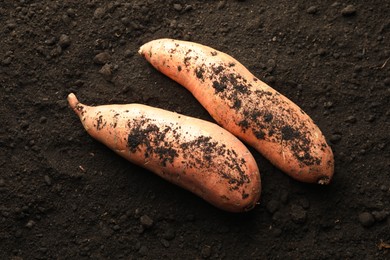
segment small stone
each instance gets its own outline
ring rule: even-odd
[[[267,62],[267,66],[266,64],[267,70],[265,71],[269,72],[272,72],[276,66],[276,61],[273,59],[269,59]]]
[[[140,217],[140,221],[142,226],[149,228],[153,225],[154,222],[153,221],[149,216],[145,215],[144,215]]]
[[[68,16],[73,18],[74,17],[76,16],[75,10],[71,8],[68,8],[66,12]]]
[[[68,35],[64,34],[62,34],[59,39],[59,40],[58,44],[63,48],[68,48],[66,47],[70,46],[71,42],[70,37]]]
[[[341,14],[344,16],[351,16],[356,14],[356,9],[354,5],[347,5],[346,7],[341,10]]]
[[[47,175],[44,176],[45,183],[49,186],[52,184],[51,178]]]
[[[370,115],[369,116],[367,119],[368,122],[374,122],[376,118],[376,116],[372,114]]]
[[[338,133],[333,133],[335,134],[332,134],[329,140],[331,140],[329,141],[335,144],[339,142],[342,138],[342,135]]]
[[[314,14],[318,12],[318,7],[316,6],[311,6],[305,11],[309,14]]]
[[[24,120],[22,122],[21,120],[20,127],[21,129],[26,130],[29,126],[29,122]]]
[[[181,11],[183,8],[181,4],[174,4],[173,7],[176,11]]]
[[[62,50],[61,46],[58,45],[50,51],[50,56],[53,57],[58,57],[60,54],[61,56]]]
[[[293,205],[291,206],[290,215],[293,221],[294,222],[298,224],[302,224],[306,222],[307,216],[306,210],[302,209],[304,208],[298,205]]]
[[[201,256],[204,258],[209,258],[211,255],[211,246],[210,246],[207,245],[203,247],[201,251]]]
[[[348,117],[345,121],[345,122],[350,123],[352,124],[357,122],[357,120],[355,116],[348,116]]]
[[[111,228],[115,231],[119,231],[121,229],[119,225],[115,225]]]
[[[333,107],[333,102],[329,101],[326,102],[325,101],[323,106],[325,107],[323,108],[329,109]]]
[[[321,56],[325,56],[327,53],[326,49],[322,48],[318,49],[318,55]]]
[[[94,57],[94,61],[96,64],[103,65],[111,61],[111,55],[109,53],[105,52],[102,52],[98,54]]]
[[[39,121],[42,125],[43,124],[47,122],[47,118],[43,116],[39,119]]]
[[[71,22],[71,20],[68,14],[63,14],[61,17],[61,19],[64,24],[70,24]]]
[[[375,220],[379,222],[382,221],[383,221],[388,217],[389,213],[388,211],[383,210],[381,211],[373,211],[372,214]]]
[[[193,8],[192,5],[188,4],[186,4],[184,8],[184,12],[190,11],[194,9]]]
[[[0,178],[0,187],[4,187],[5,185],[5,180],[2,178]]]
[[[270,84],[275,83],[276,80],[274,76],[267,76],[265,79],[266,82]]]
[[[381,185],[380,187],[381,191],[385,192],[389,190],[388,189],[386,185]]]
[[[12,62],[12,57],[10,56],[5,58],[4,58],[1,63],[3,64],[1,65],[7,66],[11,64]]]
[[[161,239],[160,241],[163,246],[167,248],[170,246],[169,240],[168,242],[166,239]]]
[[[95,19],[101,19],[105,14],[106,10],[104,8],[98,7],[100,8],[95,9],[94,16]]]
[[[217,9],[219,10],[223,9],[226,5],[226,0],[223,0],[219,1],[217,5]]]
[[[6,21],[6,27],[7,29],[12,31],[13,30],[17,27],[17,24],[13,21]]]
[[[112,78],[112,66],[109,64],[105,64],[99,71],[99,72],[106,80],[110,81]]]
[[[126,58],[130,58],[130,57],[134,56],[134,52],[131,50],[127,49],[125,52],[125,56]]]
[[[52,37],[50,38],[46,40],[45,39],[45,44],[49,45],[47,46],[51,46],[54,45],[56,42],[56,38],[54,37]]]
[[[373,225],[375,222],[375,220],[372,214],[368,212],[364,212],[360,214],[359,214],[358,218],[360,223],[361,223],[361,225],[365,227],[369,227]]]
[[[175,232],[173,228],[168,228],[163,234],[163,238],[169,241],[173,240],[175,237]]]
[[[31,229],[35,224],[36,223],[32,220],[29,220],[26,225],[27,228]]]

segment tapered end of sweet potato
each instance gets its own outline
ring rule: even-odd
[[[79,105],[79,102],[77,98],[74,93],[70,93],[67,98],[69,104],[72,109],[75,109],[77,105],[78,103]]]
[[[67,98],[69,105],[73,110],[79,117],[82,116],[84,109],[84,105],[80,103],[74,93],[70,93]]]

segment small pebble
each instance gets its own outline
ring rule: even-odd
[[[370,115],[369,116],[367,119],[368,122],[374,122],[376,118],[375,115],[372,114]]]
[[[183,8],[181,4],[174,4],[173,7],[176,11],[181,11]]]
[[[119,231],[121,229],[119,225],[114,225],[112,229],[115,231]]]
[[[152,226],[154,222],[153,221],[149,216],[145,215],[141,216],[140,219],[141,225],[148,228]]]
[[[217,5],[217,9],[219,10],[223,9],[226,5],[226,0],[223,0],[219,1]]]
[[[111,61],[111,55],[109,53],[105,52],[102,52],[98,54],[94,57],[94,61],[96,64],[103,65]]]
[[[130,57],[134,56],[134,52],[131,50],[127,49],[125,52],[125,56],[126,58],[130,58]]]
[[[203,247],[201,251],[201,256],[204,258],[209,258],[211,255],[211,246],[210,246],[207,245]]]
[[[318,55],[323,56],[325,56],[327,53],[326,49],[322,48],[318,49]]]
[[[35,224],[36,223],[32,220],[29,220],[26,225],[27,228],[31,229]]]
[[[4,58],[1,63],[3,64],[1,65],[7,66],[11,64],[12,62],[12,57],[9,56],[9,57]]]
[[[335,133],[336,134],[332,134],[329,140],[331,140],[329,141],[335,144],[339,142],[342,138],[341,134]]]
[[[45,39],[45,44],[49,45],[50,46],[54,45],[56,42],[56,38],[54,37],[52,37],[50,38],[46,40]]]
[[[318,7],[316,6],[311,6],[305,11],[309,14],[314,14],[318,12]]]
[[[167,248],[170,246],[169,240],[168,242],[166,239],[161,239],[160,241],[163,246]]]
[[[328,109],[333,107],[333,102],[329,101],[326,102],[325,101],[323,107],[324,105],[324,108]]]
[[[357,120],[355,116],[348,116],[348,117],[345,121],[345,122],[350,123],[352,124],[357,122]]]
[[[94,13],[94,17],[95,19],[99,19],[103,17],[104,16],[106,11],[105,10],[105,9],[100,7],[96,9]]]
[[[48,186],[50,186],[52,183],[51,178],[47,175],[45,175],[44,178],[45,181]]]
[[[39,119],[39,121],[42,125],[43,124],[47,122],[47,118],[43,116]]]
[[[60,54],[61,56],[62,50],[61,46],[58,45],[50,51],[50,56],[53,57],[58,57]]]
[[[381,211],[373,211],[372,214],[375,220],[379,222],[382,221],[384,221],[387,217],[389,214],[389,212],[383,210]]]
[[[269,59],[267,62],[267,66],[266,64],[267,70],[265,71],[269,72],[272,72],[276,66],[276,61],[273,59]]]
[[[173,228],[170,228],[166,229],[162,236],[163,236],[163,238],[169,241],[173,240],[175,237],[175,232]]]
[[[71,42],[70,37],[68,35],[64,34],[62,34],[59,39],[59,40],[58,44],[63,48],[68,48],[66,47],[70,46]]]
[[[109,64],[105,64],[99,71],[99,72],[106,80],[110,81],[112,77],[112,66]]]
[[[341,14],[344,16],[351,16],[356,14],[356,9],[354,5],[347,5],[346,7],[341,10]]]
[[[298,205],[293,205],[291,206],[290,215],[293,221],[294,222],[298,224],[302,224],[306,222],[307,216],[306,210],[304,210],[304,208]]]
[[[373,225],[375,222],[375,220],[372,214],[368,212],[364,212],[360,214],[359,214],[358,218],[360,223],[361,223],[361,225],[365,227],[369,227]]]

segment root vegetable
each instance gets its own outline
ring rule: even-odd
[[[334,160],[332,151],[318,127],[306,113],[290,100],[257,78],[246,68],[231,56],[206,46],[191,42],[168,39],[158,39],[144,44],[139,51],[155,68],[187,88],[220,125],[256,149],[273,164],[292,177],[299,181],[311,183],[327,184],[331,181],[334,171]]]
[[[217,207],[226,211],[237,212],[247,211],[253,208],[259,200],[261,187],[259,170],[253,156],[240,140],[217,124],[157,108],[139,104],[88,106],[79,102],[74,94],[69,94],[68,101],[70,106],[80,118],[84,127],[89,134],[131,162],[155,173],[161,177],[196,194]]]

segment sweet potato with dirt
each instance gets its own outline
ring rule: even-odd
[[[246,68],[234,58],[224,53],[203,45],[191,42],[168,39],[157,39],[149,42],[140,47],[139,53],[147,59],[158,70],[187,88],[219,124],[248,144],[252,146],[273,164],[292,177],[299,181],[311,183],[327,184],[331,181],[334,171],[334,160],[332,151],[319,128],[305,112],[290,100],[257,78]]]
[[[194,193],[215,206],[226,211],[239,212],[247,211],[253,208],[259,200],[261,189],[260,174],[255,159],[243,143],[232,134],[216,124],[210,122],[161,109],[139,104],[88,106],[79,102],[74,94],[69,94],[68,101],[70,106],[80,118],[84,127],[89,134],[131,162],[147,169],[165,179]]]

